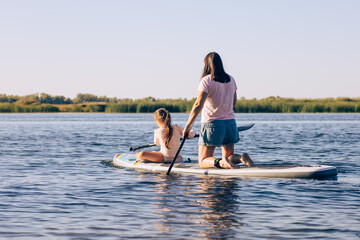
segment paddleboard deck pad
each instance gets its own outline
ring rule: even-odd
[[[338,172],[336,167],[323,165],[308,165],[292,164],[280,165],[268,164],[256,165],[253,167],[241,166],[237,169],[217,169],[219,168],[202,169],[199,167],[197,162],[183,162],[179,163],[175,163],[172,169],[173,173],[195,174],[204,175],[238,177],[275,178],[292,178],[315,179],[327,179],[336,177]],[[113,161],[113,166],[134,169],[139,169],[147,171],[162,172],[167,172],[170,165],[169,163],[156,163],[148,162],[146,163],[136,158],[135,154],[122,153],[114,156]]]

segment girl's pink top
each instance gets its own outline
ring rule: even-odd
[[[201,122],[204,123],[210,122],[216,120],[222,120],[235,119],[233,107],[234,95],[237,89],[236,83],[232,76],[230,76],[230,82],[226,83],[222,83],[215,81],[211,79],[211,75],[207,75],[201,79],[199,84],[198,91],[202,91],[207,93],[208,95],[203,108],[202,113]]]
[[[163,138],[163,134],[165,130],[165,128],[161,127],[155,130],[154,133],[154,143],[161,146],[160,152],[164,155],[165,162],[172,161],[176,154],[180,146],[180,138],[183,134],[183,128],[175,124],[176,125],[172,125],[173,131],[172,137],[168,145],[168,149],[165,145]],[[189,134],[189,138],[193,138],[195,135],[195,133],[192,129]],[[182,159],[181,155],[179,154],[177,161]]]

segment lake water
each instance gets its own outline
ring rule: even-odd
[[[253,129],[240,133],[241,142],[236,145],[237,153],[248,152],[256,163],[277,163],[324,164],[338,167],[339,173],[337,180],[247,179],[202,176],[150,173],[113,167],[109,162],[116,153],[128,152],[130,147],[152,143],[155,124],[151,114],[0,114],[0,239],[9,239],[171,239],[360,239],[360,114],[236,114],[237,124],[255,123]],[[197,155],[197,139],[189,140],[184,144],[183,155],[195,160]],[[172,114],[173,122],[183,126],[187,120],[188,114]],[[199,122],[195,122],[194,130],[199,131]]]

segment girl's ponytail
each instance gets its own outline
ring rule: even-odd
[[[173,131],[173,129],[171,125],[171,116],[169,112],[165,109],[163,108],[159,108],[161,109],[156,110],[154,114],[154,119],[163,123],[165,131],[164,131],[163,135],[163,139],[166,147],[168,148],[168,145],[172,137]]]
[[[166,128],[165,126],[165,131],[163,137],[165,141],[165,145],[168,149],[168,145],[172,137],[173,131],[173,129],[171,125],[171,117],[169,112],[167,112],[165,120]]]

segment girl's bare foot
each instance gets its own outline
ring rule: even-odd
[[[220,160],[220,165],[222,168],[229,169],[234,169],[239,168],[238,166],[232,163],[229,159],[225,157],[226,158],[222,158],[221,162]]]
[[[243,153],[240,159],[242,163],[244,163],[246,166],[251,167],[255,166],[255,165],[247,153]]]

